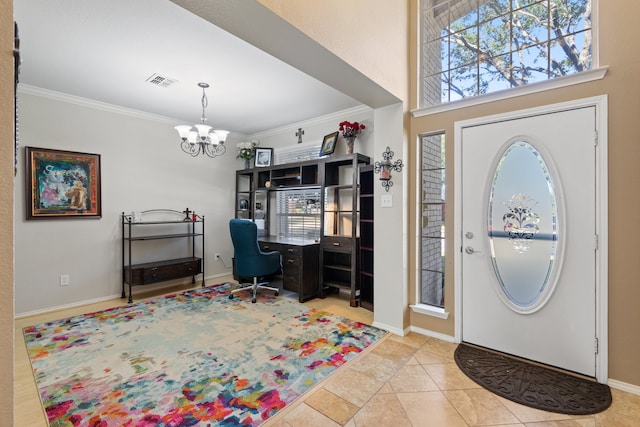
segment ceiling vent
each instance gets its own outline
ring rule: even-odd
[[[162,87],[168,87],[177,82],[177,80],[163,76],[160,75],[156,73],[155,73],[149,77],[146,81],[154,85]]]

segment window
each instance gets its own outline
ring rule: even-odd
[[[316,240],[320,238],[321,211],[320,200],[320,189],[293,189],[295,190],[276,191],[276,234],[283,237],[309,239]]]
[[[421,274],[419,303],[444,308],[444,274],[445,252],[445,139],[444,132],[421,137],[421,197]]]
[[[551,79],[592,69],[592,33],[591,0],[422,0],[421,40],[421,107],[426,107]]]

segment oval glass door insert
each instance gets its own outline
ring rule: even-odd
[[[516,141],[507,147],[497,164],[493,177],[488,204],[488,234],[491,251],[491,259],[503,299],[511,308],[519,312],[535,311],[547,300],[547,296],[553,289],[552,279],[558,241],[558,207],[554,182],[544,159],[536,148],[526,141]]]

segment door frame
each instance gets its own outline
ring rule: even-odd
[[[606,383],[608,376],[608,183],[608,100],[607,95],[593,97],[526,109],[460,121],[454,123],[454,268],[455,310],[455,342],[460,343],[462,339],[462,264],[463,260],[462,211],[462,130],[467,127],[483,125],[586,107],[595,107],[595,122],[597,130],[597,143],[595,173],[596,233],[598,237],[598,249],[595,254],[596,279],[596,320],[595,331],[598,338],[596,360],[596,380],[601,383]]]

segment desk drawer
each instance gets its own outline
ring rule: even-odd
[[[193,262],[188,262],[164,266],[148,268],[144,270],[144,284],[152,283],[190,276],[200,273],[200,261],[191,261]]]
[[[262,252],[268,252],[277,251],[281,252],[282,249],[280,244],[276,243],[264,242],[259,242],[259,245]]]
[[[133,285],[139,285],[148,284],[196,275],[201,273],[201,259],[197,258],[180,259],[170,260],[141,264],[125,267],[124,278],[126,283]]]
[[[284,257],[294,257],[300,259],[302,256],[303,252],[303,248],[299,246],[296,246],[282,245],[281,249],[280,249],[283,256]]]
[[[298,270],[300,265],[301,265],[302,261],[301,257],[297,257],[287,256],[286,255],[282,257],[282,262],[283,272],[287,272],[291,273]]]
[[[320,245],[322,250],[325,250],[339,252],[351,252],[353,245],[353,239],[349,238],[341,237],[325,237],[321,239],[321,243]]]

